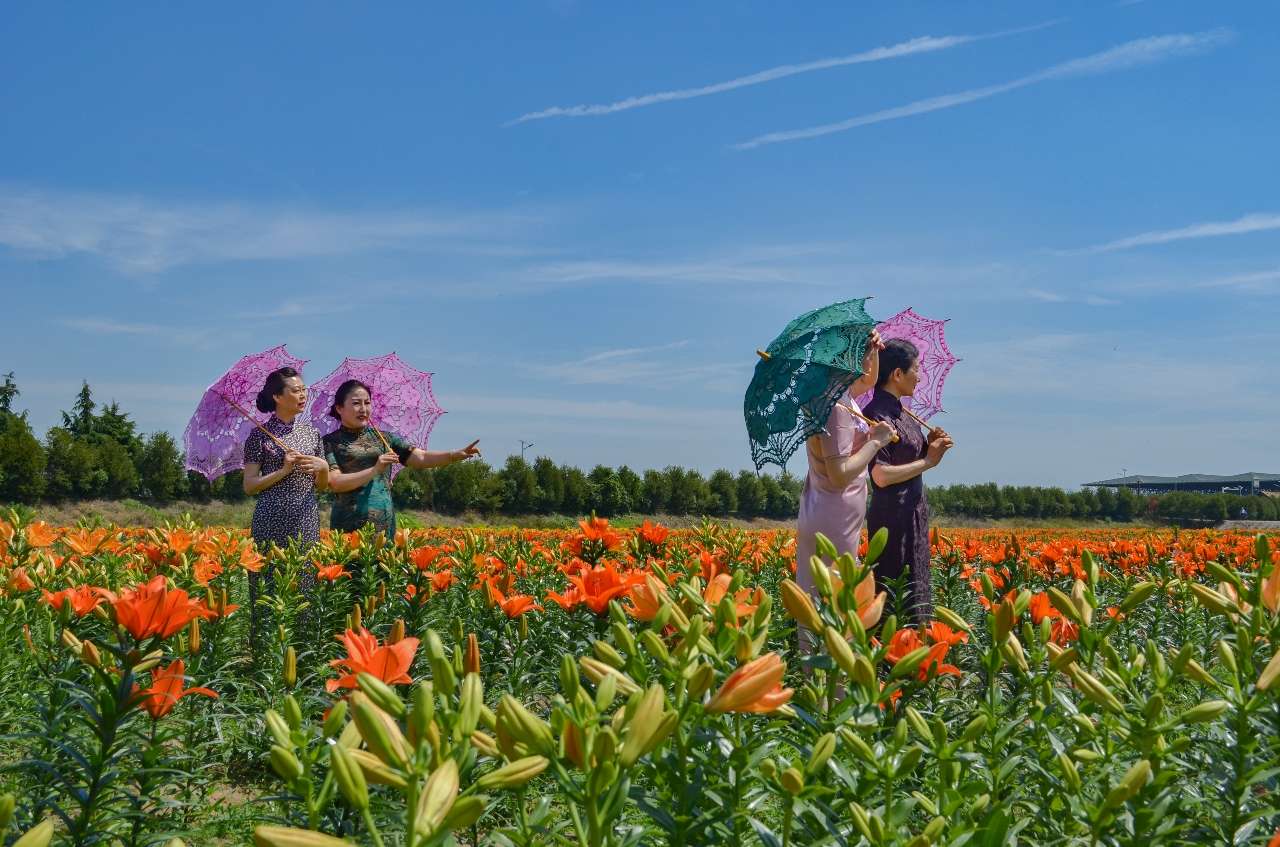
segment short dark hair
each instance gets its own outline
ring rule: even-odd
[[[911,342],[904,339],[889,339],[880,353],[879,372],[877,382],[877,387],[883,387],[888,381],[895,370],[909,371],[919,357],[919,349]]]
[[[372,396],[371,389],[360,380],[350,379],[345,381],[340,385],[335,393],[333,402],[328,412],[329,416],[340,419],[340,415],[337,411],[338,407],[344,405],[351,393],[358,388],[362,388]]]
[[[256,406],[259,411],[265,413],[275,412],[276,407],[275,396],[283,393],[285,389],[285,381],[290,378],[300,376],[297,370],[292,367],[287,366],[276,370],[267,377],[263,388],[256,396]]]

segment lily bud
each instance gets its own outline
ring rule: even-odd
[[[620,764],[624,767],[631,767],[649,747],[653,735],[658,731],[664,719],[665,693],[661,685],[655,683],[645,691],[626,727],[626,735],[619,754]]]
[[[288,646],[285,652],[283,668],[283,681],[286,687],[292,689],[297,683],[297,660],[296,649],[292,646]],[[199,634],[198,619],[194,619],[191,624],[196,627],[194,631],[192,653],[197,652]]]
[[[600,660],[617,669],[622,670],[626,665],[626,661],[613,646],[604,641],[596,640],[593,645],[593,649],[596,655]]]
[[[598,685],[606,676],[614,677],[619,691],[626,697],[640,690],[639,686],[625,674],[598,659],[584,656],[579,659],[579,666],[583,674],[593,683]]]
[[[947,607],[937,606],[934,610],[935,617],[945,623],[953,630],[971,633],[972,629],[969,623],[957,613]]]
[[[290,783],[302,776],[304,772],[302,764],[291,750],[277,744],[272,746],[269,758],[271,766],[281,778]]]
[[[368,751],[356,749],[346,751],[351,759],[360,769],[367,783],[388,785],[402,791],[408,784],[404,777],[389,767],[376,756]]]
[[[101,656],[100,652],[94,643],[90,640],[86,640],[82,642],[81,655],[81,660],[91,667],[97,668],[101,667]]]
[[[188,650],[190,655],[195,655],[200,651],[201,645],[201,630],[199,618],[193,618],[190,622],[188,628]]]
[[[290,729],[283,717],[273,709],[268,709],[265,714],[265,724],[274,741],[281,746],[286,747],[293,746]]]
[[[472,826],[483,814],[487,807],[488,799],[487,795],[472,795],[465,797],[459,798],[454,804],[451,810],[439,827],[441,832],[450,832],[464,830]]]
[[[786,791],[793,796],[799,795],[804,790],[804,778],[800,771],[793,766],[788,768],[782,772],[780,779],[781,784]]]
[[[805,769],[806,773],[812,775],[819,773],[825,766],[834,753],[836,746],[836,737],[834,733],[826,733],[815,742]]]
[[[670,663],[670,655],[665,644],[657,633],[652,630],[644,630],[640,636],[640,643],[648,654],[663,665]]]
[[[423,788],[419,800],[414,826],[415,831],[424,836],[429,836],[435,833],[452,808],[457,797],[459,786],[459,775],[456,761],[449,758],[431,774]]]
[[[913,675],[929,654],[931,648],[922,646],[908,653],[895,664],[889,675],[889,679],[897,679]]]
[[[1151,775],[1151,767],[1148,760],[1142,759],[1135,763],[1108,794],[1105,801],[1105,807],[1112,808],[1119,806],[1137,794],[1146,783]]]
[[[402,618],[398,618],[394,622],[388,634],[386,641],[388,645],[397,643],[403,640],[405,637],[406,624]]]
[[[790,617],[798,623],[814,632],[822,629],[822,623],[818,612],[809,594],[796,583],[790,579],[784,579],[781,584],[780,589],[784,608]]]
[[[1280,650],[1278,650],[1265,667],[1260,675],[1256,685],[1257,689],[1263,691],[1268,690],[1275,681],[1280,672]]]
[[[349,842],[318,832],[287,827],[269,826],[259,826],[254,829],[254,844],[258,847],[350,847]]]
[[[350,805],[359,810],[367,808],[369,804],[369,795],[366,781],[363,772],[350,753],[337,744],[330,747],[330,757],[336,782],[344,797]]]
[[[477,637],[475,633],[469,633],[467,636],[464,654],[464,672],[469,674],[472,673],[479,674],[481,671],[481,656]]]
[[[303,717],[300,706],[295,698],[291,695],[286,695],[282,705],[284,712],[284,716],[291,730],[296,731],[301,728],[303,721]]]
[[[1065,781],[1072,792],[1079,792],[1082,785],[1081,779],[1078,770],[1075,765],[1070,756],[1065,751],[1057,753],[1057,759],[1059,767],[1063,774]]]
[[[324,719],[322,726],[322,733],[327,738],[335,738],[342,731],[347,713],[348,705],[344,699],[334,704]]]
[[[356,725],[369,750],[386,764],[401,767],[405,766],[412,755],[412,750],[396,722],[388,715],[374,704],[363,691],[358,691],[351,696],[353,718]]]
[[[1204,723],[1214,720],[1219,717],[1230,708],[1231,704],[1224,700],[1209,700],[1201,703],[1187,710],[1180,715],[1178,721],[1183,724]]]
[[[482,790],[488,790],[498,788],[516,788],[525,784],[544,771],[551,764],[547,758],[535,755],[513,761],[479,778],[476,782],[477,787]]]
[[[1238,668],[1235,653],[1230,644],[1224,639],[1217,641],[1216,647],[1219,657],[1222,662],[1232,674],[1237,674]]]
[[[48,847],[52,840],[55,830],[53,818],[47,818],[29,830],[13,843],[12,847]]]
[[[483,704],[483,686],[479,673],[468,673],[464,679],[461,687],[458,729],[465,736],[475,731],[479,721],[481,708]]]

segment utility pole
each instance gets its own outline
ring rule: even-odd
[[[525,451],[530,447],[534,446],[533,442],[527,442],[522,439],[520,440],[521,446],[521,453],[522,463],[525,459]]]

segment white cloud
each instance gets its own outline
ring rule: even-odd
[[[137,197],[0,188],[0,245],[39,257],[58,258],[79,254],[95,256],[129,273],[157,273],[180,265],[234,261],[322,258],[374,250],[473,249],[507,249],[506,245],[484,243],[503,241],[528,228],[538,218],[514,213],[458,213],[418,209],[347,212],[218,204],[171,203]]]
[[[61,319],[59,322],[64,326],[84,332],[103,335],[118,335],[156,338],[171,342],[201,347],[206,346],[216,334],[212,329],[195,329],[156,324],[125,322],[110,319],[91,317]]]
[[[713,363],[693,361],[688,354],[671,356],[672,351],[685,351],[691,342],[684,340],[656,346],[607,350],[574,360],[551,363],[524,363],[523,368],[533,375],[553,382],[574,385],[630,385],[650,390],[699,383],[703,389],[721,392],[728,386],[737,391],[740,381],[748,378],[749,370],[740,363]]]
[[[1061,63],[1031,74],[1007,82],[934,97],[832,123],[794,130],[767,133],[734,145],[733,149],[746,150],[772,144],[819,137],[879,123],[951,108],[1027,87],[1045,81],[1103,74],[1151,64],[1170,59],[1200,54],[1221,46],[1234,38],[1230,30],[1218,29],[1200,33],[1155,36],[1131,41],[1098,53]]]
[[[1024,28],[977,35],[922,36],[892,45],[878,47],[852,54],[795,64],[782,65],[725,81],[697,87],[664,91],[631,97],[610,103],[555,107],[523,115],[509,122],[508,126],[531,121],[557,117],[582,117],[601,116],[652,105],[708,96],[806,73],[851,65],[881,61],[949,49],[974,42],[1035,31],[1054,25],[1061,21],[1050,21]]]
[[[1097,253],[1118,251],[1140,247],[1196,239],[1255,233],[1280,229],[1280,213],[1254,213],[1245,215],[1232,221],[1204,222],[1174,229],[1151,231],[1075,251],[1079,253]]]
[[[1026,297],[1048,303],[1081,303],[1094,306],[1100,306],[1117,305],[1119,301],[1092,294],[1082,295],[1064,294],[1064,293],[1032,288],[1025,290]]]

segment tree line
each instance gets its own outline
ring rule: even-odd
[[[776,476],[718,470],[706,477],[698,471],[674,466],[637,472],[627,467],[596,466],[588,472],[540,456],[530,463],[513,454],[499,468],[477,460],[435,469],[402,469],[391,490],[398,507],[456,514],[468,511],[507,515],[551,514],[616,516],[631,513],[791,519],[797,514],[802,481],[786,471]],[[0,386],[0,503],[137,498],[160,504],[177,500],[237,502],[245,500],[240,471],[232,472],[211,483],[199,474],[186,472],[181,449],[166,431],[140,435],[133,419],[114,402],[100,407],[85,383],[59,425],[49,428],[42,441],[34,434],[25,413],[12,411],[19,392],[11,372]],[[935,513],[983,518],[1098,519],[1126,522],[1139,518],[1179,521],[1214,521],[1239,517],[1243,507],[1251,519],[1280,519],[1280,501],[1269,498],[1175,493],[1156,498],[1140,496],[1127,489],[1067,491],[1051,487],[1005,486],[991,484],[930,487],[929,500]]]

